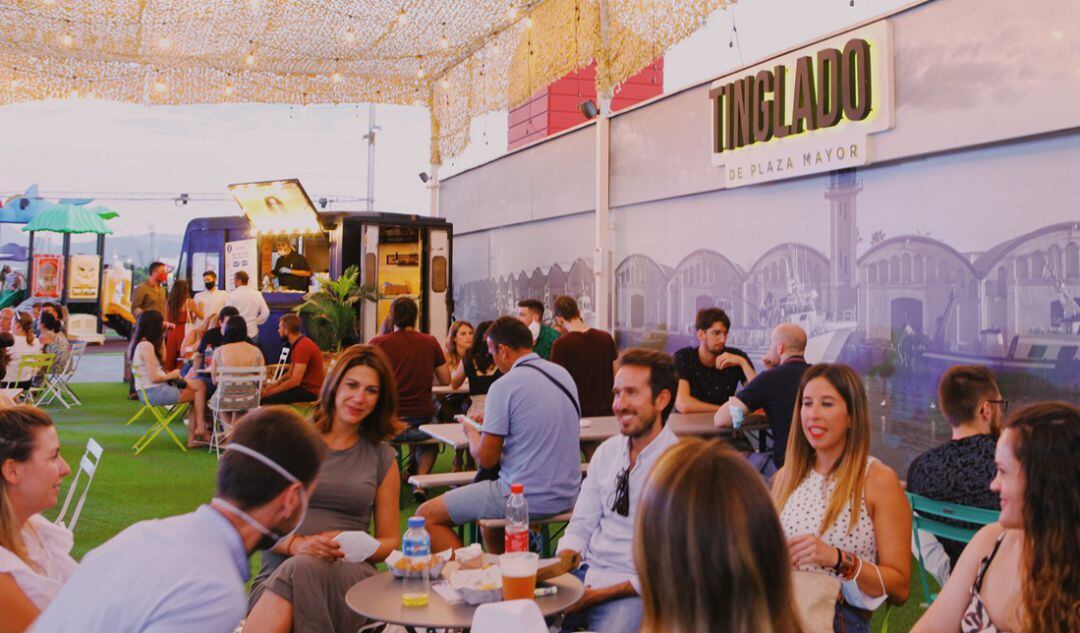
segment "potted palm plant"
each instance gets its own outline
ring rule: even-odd
[[[309,334],[322,351],[336,355],[343,348],[358,341],[357,328],[359,311],[364,301],[376,302],[378,298],[378,291],[376,286],[359,283],[360,274],[358,267],[354,265],[347,268],[339,278],[322,283],[317,290],[309,293],[302,304],[295,307],[294,311],[307,319]]]

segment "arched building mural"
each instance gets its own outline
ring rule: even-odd
[[[926,336],[939,348],[954,348],[973,345],[977,339],[980,328],[979,286],[975,270],[969,261],[948,244],[925,236],[905,235],[886,240],[872,247],[858,259],[858,330],[865,338],[892,340],[905,334]]]
[[[633,254],[622,261],[615,270],[615,320],[616,328],[638,330],[667,330],[667,296],[665,291],[672,269],[665,269],[650,257],[640,254]]]
[[[694,334],[694,319],[698,310],[707,307],[720,307],[729,313],[733,320],[732,328],[737,327],[738,315],[744,300],[742,287],[745,274],[738,266],[716,251],[701,248],[686,256],[676,267],[667,285],[668,297],[668,322],[673,333]]]

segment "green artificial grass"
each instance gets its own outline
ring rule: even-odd
[[[132,445],[150,427],[151,417],[145,416],[130,426],[124,426],[142,405],[127,399],[127,386],[122,383],[93,383],[73,385],[84,405],[67,410],[58,405],[48,406],[48,412],[56,423],[64,456],[75,471],[88,438],[93,437],[104,449],[100,464],[76,529],[73,556],[77,559],[135,522],[190,512],[210,499],[213,493],[217,458],[202,448],[183,452],[165,435],[160,435],[139,457],[133,454]],[[904,606],[890,609],[889,633],[909,631],[922,613],[922,592],[917,573],[917,562],[913,561],[910,598]],[[401,529],[404,533],[406,520],[417,510],[409,486],[403,483],[401,498]],[[441,450],[435,471],[450,471],[453,451]],[[872,631],[879,632],[885,615],[884,607],[873,618]],[[170,428],[186,442],[186,426],[175,422]],[[70,478],[61,492],[59,504],[63,501]],[[58,508],[46,514],[52,519]],[[253,570],[257,565],[257,556],[252,560]]]

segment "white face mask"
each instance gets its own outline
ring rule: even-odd
[[[265,537],[257,544],[256,549],[268,550],[292,536],[304,521],[308,510],[309,500],[304,486],[297,478],[271,459],[259,452],[239,444],[232,443],[225,447],[226,451],[233,450],[249,456],[259,461],[280,474],[289,481],[301,485],[300,491],[302,508],[301,516],[293,528],[286,534],[280,536],[242,510],[226,500],[216,497],[211,501],[211,505],[216,505],[233,514]]]
[[[537,339],[541,329],[541,323],[538,321],[533,321],[527,326],[532,336],[534,343]]]

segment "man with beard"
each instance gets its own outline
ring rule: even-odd
[[[301,524],[326,448],[311,425],[288,407],[270,407],[258,410],[240,419],[218,465],[216,495],[212,501],[189,514],[137,523],[85,556],[80,565],[31,629],[36,632],[60,632],[101,633],[113,631],[171,633],[231,633],[245,615],[247,604],[245,585],[249,575],[249,555],[257,549],[268,549]]]
[[[672,407],[677,380],[672,358],[665,353],[643,349],[629,349],[618,358],[619,369],[614,379],[612,408],[622,433],[603,442],[594,454],[568,526],[558,545],[558,552],[571,551],[582,555],[583,565],[575,573],[586,585],[584,596],[570,609],[563,625],[564,632],[581,628],[608,633],[633,633],[640,627],[643,611],[633,554],[633,536],[636,511],[645,481],[656,459],[679,439],[665,424]]]
[[[324,378],[323,355],[316,343],[302,333],[300,317],[293,313],[287,313],[280,318],[278,324],[278,333],[284,345],[290,348],[288,359],[289,368],[280,381],[267,385],[262,391],[262,404],[288,404],[302,402],[312,402],[318,400]]]
[[[747,384],[756,374],[753,365],[746,353],[738,349],[725,346],[731,326],[730,318],[722,309],[714,307],[700,310],[695,318],[696,334],[699,343],[697,347],[686,347],[676,352],[674,358],[679,381],[674,407],[681,413],[715,412],[734,394],[740,383]]]
[[[909,466],[906,491],[939,501],[996,510],[1000,509],[999,495],[989,487],[996,474],[995,451],[1003,413],[1008,403],[1003,397],[991,370],[981,366],[952,366],[944,373],[939,383],[939,400],[942,412],[952,428],[951,440],[916,457]],[[954,567],[964,548],[964,543],[941,538],[942,545]]]

